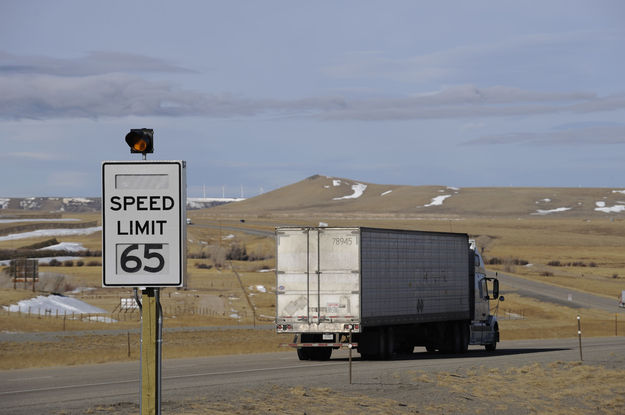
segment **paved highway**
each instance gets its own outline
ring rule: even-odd
[[[254,229],[246,226],[242,224],[241,226],[235,226],[219,224],[218,222],[213,222],[209,223],[193,223],[188,226],[202,227],[214,229],[219,229],[223,232],[226,231],[237,232],[241,232],[249,234],[273,238],[275,236],[275,232],[273,231]]]
[[[449,372],[481,366],[488,367],[519,367],[537,362],[574,361],[579,359],[577,338],[546,340],[502,341],[496,352],[491,354],[475,347],[461,357],[434,355],[422,352],[390,361],[362,361],[355,359],[353,366],[354,385],[348,385],[348,365],[345,351],[338,352],[332,360],[327,362],[300,362],[293,351],[268,354],[168,360],[163,363],[162,402],[173,402],[200,397],[215,399],[234,395],[266,385],[321,387],[349,391],[362,391],[374,385],[393,388],[397,378],[415,371],[428,373]],[[83,411],[101,404],[133,407],[139,400],[139,362],[69,367],[0,371],[0,414],[15,415]],[[625,337],[589,338],[583,340],[584,363],[593,364],[623,365],[625,361]]]
[[[593,308],[615,313],[625,314],[625,308],[618,307],[618,293],[616,293],[614,298],[605,297],[576,290],[571,288],[567,288],[499,273],[500,287],[501,294],[508,292],[515,292],[522,296],[531,297],[544,302],[549,302],[575,308]],[[489,276],[494,276],[495,272],[491,272]]]

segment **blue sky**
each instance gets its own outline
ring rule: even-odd
[[[106,1],[1,1],[0,5],[0,173],[3,178],[0,196],[100,196],[100,162],[135,159],[122,139],[131,128],[154,128],[155,152],[149,159],[180,159],[188,161],[188,196],[229,196],[252,196],[318,174],[384,184],[471,186],[572,186],[622,188],[625,184],[625,25],[625,3],[618,1],[473,1],[469,2],[381,1]]]

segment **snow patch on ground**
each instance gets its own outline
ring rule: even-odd
[[[442,196],[437,196],[433,198],[429,204],[424,205],[424,207],[439,206],[441,206],[446,199],[452,196],[453,195],[440,195]]]
[[[619,204],[609,207],[605,205],[607,204],[603,201],[597,201],[596,204],[596,208],[593,210],[608,213],[616,213],[625,212],[625,204]],[[622,202],[617,202],[620,203],[624,203]]]
[[[72,256],[54,256],[56,257],[52,257],[32,258],[37,260],[40,265],[47,265],[51,260],[55,260],[61,262],[67,261],[70,260],[74,261],[75,260],[84,260],[90,257]],[[0,266],[7,266],[10,264],[10,260],[2,260],[4,261],[0,261]]]
[[[59,250],[73,252],[78,252],[88,250],[81,243],[69,242],[61,242],[61,243],[43,248],[39,249],[40,250]]]
[[[3,307],[4,311],[36,314],[43,315],[47,314],[52,315],[59,315],[84,314],[108,314],[107,311],[91,305],[75,298],[56,295],[51,295],[47,296],[39,296],[35,298],[20,301],[16,304]]]
[[[34,197],[29,197],[31,198],[26,198],[20,201],[19,206],[20,204],[20,208],[25,209],[36,209],[40,208],[40,204],[39,203]]]
[[[546,215],[554,213],[562,212],[567,211],[572,209],[568,207],[561,207],[559,208],[552,209],[546,210],[538,209],[535,213],[531,213],[531,215]]]
[[[63,204],[71,204],[82,203],[87,204],[91,203],[91,200],[90,199],[75,197],[73,198],[63,198]]]
[[[93,227],[72,229],[45,229],[21,233],[15,234],[11,234],[0,237],[0,241],[4,241],[22,239],[41,237],[62,236],[84,235],[88,235],[102,230],[102,226]]]
[[[612,190],[612,193],[618,193],[625,194],[625,190]],[[1,204],[1,200],[0,198],[0,202]]]
[[[267,291],[266,288],[262,285],[258,285],[249,287],[251,291],[253,289],[254,289],[259,292],[264,293],[268,292]]]
[[[362,196],[367,187],[367,185],[359,183],[357,183],[351,186],[351,187],[354,193],[350,195],[342,196],[344,197],[333,198],[333,200],[355,199],[356,199]]]
[[[222,240],[227,240],[235,238],[236,237],[232,234],[230,234],[228,235],[223,237]]]
[[[334,179],[333,182],[333,186],[336,187],[340,186],[341,184],[341,180]]]
[[[63,218],[51,219],[47,218],[49,219],[0,219],[0,223],[10,223],[31,222],[62,222],[75,221],[79,221],[79,219],[73,218]]]
[[[5,209],[7,208],[10,201],[10,199],[4,198],[0,198],[0,209]]]
[[[245,201],[245,198],[229,198],[225,197],[219,198],[220,197],[210,198],[203,198],[205,197],[198,198],[191,198],[187,198],[186,206],[191,209],[200,209],[209,207],[215,204],[222,204],[241,201]]]
[[[543,203],[547,203],[551,202],[551,199],[547,198],[534,202],[537,204]]]
[[[389,191],[386,191],[380,194],[382,195],[379,196],[384,196],[389,194],[393,191],[391,190],[387,190]]]

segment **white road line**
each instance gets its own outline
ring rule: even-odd
[[[174,379],[189,378],[205,376],[209,376],[234,374],[253,373],[258,372],[279,370],[292,369],[301,369],[305,367],[317,367],[336,366],[341,364],[345,362],[334,362],[336,363],[314,364],[304,366],[300,365],[294,366],[287,366],[266,368],[252,369],[234,371],[214,372],[208,372],[193,374],[182,375],[172,376],[163,377],[163,379]]]
[[[162,377],[162,380],[168,380],[190,378],[208,376],[212,376],[250,373],[268,371],[295,369],[302,369],[303,365],[298,365],[294,366],[286,366],[266,368],[252,369],[232,371],[212,372],[207,372],[191,374],[168,376]],[[132,380],[123,380],[108,382],[84,384],[79,384],[42,388],[29,389],[10,391],[4,391],[0,392],[0,396],[13,394],[39,392],[53,391],[86,387],[101,386],[130,383],[138,383],[140,379],[134,379]],[[336,363],[314,364],[308,365],[304,367],[316,367],[337,366],[344,362],[334,362]]]
[[[123,381],[123,380],[111,382],[94,383],[88,384],[89,383],[81,384],[41,388],[20,390],[0,392],[0,396],[2,395],[6,395],[24,393],[39,392],[59,390],[72,389],[84,387],[101,386],[105,386],[118,384],[131,383],[139,383],[139,378],[134,380],[129,380]]]

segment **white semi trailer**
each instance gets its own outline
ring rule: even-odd
[[[449,353],[465,353],[469,344],[485,346],[487,351],[494,351],[500,335],[496,317],[490,314],[489,300],[498,299],[498,279],[487,278],[480,254],[465,234],[381,229],[361,227],[347,228],[313,227],[278,227],[276,231],[277,258],[276,277],[276,332],[295,334],[294,345],[301,360],[327,360],[337,345],[346,342],[349,334],[363,358],[386,359],[397,353],[412,353],[415,347],[422,346],[428,350]],[[493,291],[489,295],[489,281]]]

